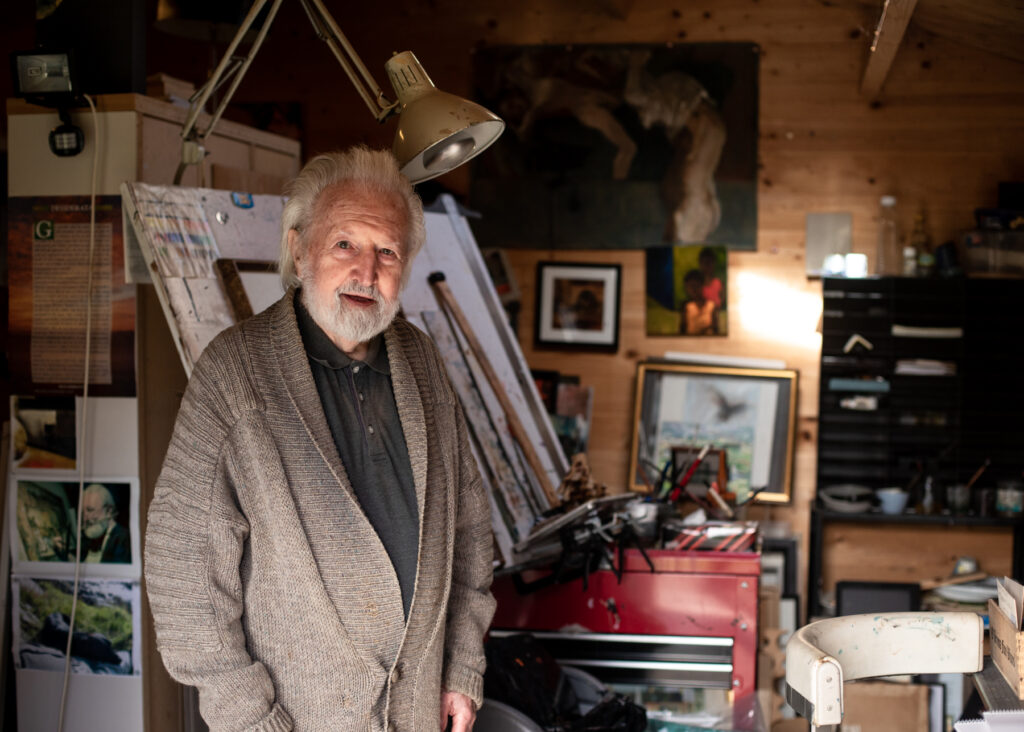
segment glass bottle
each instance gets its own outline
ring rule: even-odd
[[[917,275],[918,260],[917,251],[913,246],[908,245],[903,248],[903,265],[902,274],[906,277],[913,277]]]
[[[879,228],[878,241],[876,253],[876,274],[882,276],[899,274],[902,270],[902,254],[899,244],[899,235],[896,214],[896,200],[894,196],[881,196],[880,203]]]
[[[935,494],[935,484],[932,476],[928,475],[925,479],[923,490],[918,508],[918,513],[922,515],[931,515],[937,512],[937,508]]]
[[[910,236],[909,244],[917,250],[917,275],[921,277],[929,277],[933,274],[935,261],[934,256],[931,250],[930,239],[926,231],[924,210],[922,210],[915,216],[913,229]]]

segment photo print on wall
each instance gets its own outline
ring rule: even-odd
[[[138,499],[137,479],[89,479],[85,483],[81,531],[76,531],[79,489],[78,481],[27,480],[16,478],[10,494],[12,557],[15,573],[42,575],[62,575],[73,571],[77,542],[81,543],[80,557],[86,576],[139,577],[138,524],[134,508]]]
[[[11,451],[12,469],[21,470],[73,471],[76,467],[76,409],[74,396],[27,396],[11,395]]]
[[[73,673],[116,675],[139,675],[141,671],[139,643],[139,586],[137,582],[93,579],[80,581],[79,600],[71,643],[71,669]],[[65,664],[73,586],[73,580],[63,578],[14,577],[11,582],[14,592],[12,632],[15,661],[18,668],[61,672]]]

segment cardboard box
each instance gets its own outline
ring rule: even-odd
[[[1024,699],[1024,632],[1017,631],[1012,622],[999,607],[996,601],[989,599],[988,604],[990,627],[990,652],[995,663],[1018,699]]]
[[[857,681],[844,684],[844,711],[840,732],[926,732],[930,729],[929,720],[929,688],[925,685],[886,682],[881,681]]]

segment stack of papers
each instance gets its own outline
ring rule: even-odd
[[[1011,622],[1016,631],[1020,631],[1022,627],[1022,620],[1024,620],[1024,586],[1010,578],[1005,577],[997,582],[998,602],[1000,609]]]
[[[1004,732],[1019,731],[1024,728],[1024,711],[995,711],[991,712],[983,712],[983,718],[978,720],[956,721],[954,728],[956,732]]]

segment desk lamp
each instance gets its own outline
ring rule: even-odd
[[[326,43],[375,118],[381,123],[395,113],[401,115],[392,149],[402,171],[414,184],[434,178],[464,163],[491,145],[505,128],[502,120],[477,104],[438,90],[412,52],[397,53],[385,63],[385,69],[397,96],[397,102],[386,97],[320,0],[299,0],[319,38]],[[206,154],[203,143],[217,123],[260,47],[278,11],[283,0],[256,0],[242,23],[208,82],[191,99],[191,106],[182,131],[182,157],[173,182],[178,185],[187,166],[201,163]],[[229,79],[230,84],[204,131],[200,131],[196,123],[211,94]],[[233,56],[236,49],[269,1],[270,5],[266,18],[245,58]]]

